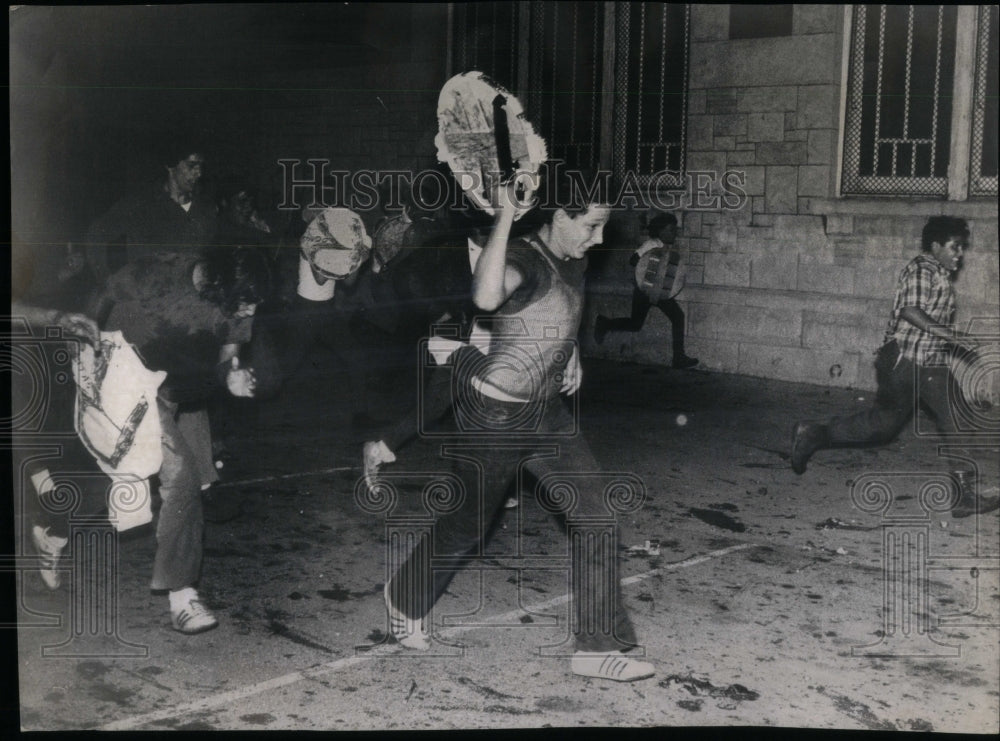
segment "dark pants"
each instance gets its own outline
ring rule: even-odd
[[[68,537],[70,517],[95,516],[105,508],[111,480],[99,467],[76,433],[74,425],[76,387],[68,367],[61,362],[54,362],[55,353],[64,354],[67,360],[74,351],[73,342],[45,342],[50,356],[46,357],[35,339],[19,339],[12,341],[11,358],[19,363],[32,359],[32,365],[13,366],[30,369],[37,367],[41,372],[11,372],[10,398],[19,418],[13,418],[10,436],[14,493],[19,499],[15,512],[23,512],[30,524],[50,529],[51,536]],[[42,493],[37,486],[45,487],[46,479],[52,486]]]
[[[647,295],[637,288],[633,288],[631,317],[609,319],[607,325],[607,331],[619,331],[638,332],[643,326],[652,305]],[[674,298],[660,300],[656,305],[667,317],[671,323],[672,329],[672,345],[673,357],[675,361],[679,360],[684,357],[685,317],[683,310]]]
[[[828,424],[830,445],[844,445],[870,443],[883,443],[891,441],[916,412],[918,405],[922,405],[931,413],[939,430],[944,433],[956,431],[951,406],[951,399],[957,399],[958,388],[948,365],[934,366],[915,366],[911,360],[900,358],[897,344],[890,341],[879,350],[875,362],[878,386],[875,404],[867,410],[853,415],[833,418]]]
[[[563,474],[563,481],[570,482],[575,500],[562,517],[571,536],[571,578],[573,602],[573,628],[577,650],[594,651],[626,650],[636,645],[635,632],[621,599],[617,552],[617,529],[613,513],[605,504],[603,483],[595,474],[601,469],[585,440],[579,434],[572,436],[558,435],[574,429],[574,419],[561,398],[550,399],[542,415],[538,434],[530,438],[502,432],[507,421],[519,418],[523,404],[501,402],[477,394],[475,417],[496,434],[482,440],[464,439],[476,448],[460,454],[476,461],[457,470],[466,488],[465,502],[454,511],[437,518],[433,530],[433,548],[429,537],[420,541],[392,579],[390,597],[394,605],[414,619],[427,614],[458,571],[484,552],[494,518],[504,506],[507,492],[522,462],[539,455],[541,446],[559,446],[556,457],[535,457],[524,466],[539,482],[553,474]],[[568,491],[550,489],[547,498],[550,502],[561,499]]]

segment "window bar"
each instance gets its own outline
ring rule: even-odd
[[[498,31],[497,2],[492,2],[491,5],[492,10],[491,39],[490,69],[499,71],[499,67],[496,50],[496,46]]]
[[[848,117],[849,127],[846,138],[846,144],[848,163],[846,183],[842,183],[842,192],[856,192],[860,175],[860,151],[863,104],[864,69],[864,48],[867,31],[867,6],[856,6],[854,16],[855,23],[853,48],[851,55],[851,82],[850,113]]]
[[[638,82],[636,88],[639,97],[636,102],[636,156],[635,165],[638,172],[642,172],[642,119],[643,111],[642,100],[643,80],[643,61],[645,57],[645,49],[644,45],[645,37],[646,3],[641,1],[640,6],[639,49]]]
[[[471,9],[472,21],[471,30],[468,35],[471,37],[470,44],[469,55],[467,58],[467,64],[474,64],[478,67],[478,46],[479,10],[478,4],[472,4]]]
[[[690,77],[690,49],[691,5],[687,4],[685,8],[684,33],[684,46],[683,55],[684,61],[683,96],[681,123],[681,136],[679,148],[679,167],[682,172],[686,172],[686,128],[688,109],[688,92]]]
[[[940,96],[940,74],[942,58],[943,24],[943,6],[938,6],[937,46],[936,51],[935,71],[934,94],[934,101],[932,113],[932,123],[930,167],[930,175],[933,177],[936,165],[937,145],[938,111]]]
[[[913,41],[914,27],[914,7],[908,5],[907,26],[907,38],[905,74],[904,91],[904,103],[903,132],[902,136],[904,140],[908,137],[908,130],[911,94],[912,72]]]
[[[572,5],[573,14],[571,54],[571,63],[570,67],[572,71],[571,84],[569,95],[570,99],[569,110],[569,120],[570,124],[569,135],[569,142],[576,142],[575,127],[575,117],[577,105],[577,51],[579,4],[575,1]],[[579,158],[576,163],[579,164]]]
[[[660,56],[660,91],[658,130],[658,140],[663,143],[664,137],[664,118],[663,114],[664,100],[664,92],[666,84],[665,71],[665,64],[667,53],[666,31],[667,23],[667,14],[666,9],[664,6],[661,10],[661,33]],[[655,159],[653,163],[655,168]]]
[[[881,5],[880,10],[879,35],[879,45],[877,61],[877,78],[875,108],[875,125],[872,170],[873,174],[878,172],[879,150],[881,131],[881,113],[883,72],[886,11],[886,5]]]
[[[602,21],[603,35],[601,48],[603,63],[601,69],[601,77],[598,97],[599,103],[599,120],[594,129],[598,147],[597,160],[601,169],[610,170],[614,165],[613,156],[617,132],[614,123],[615,102],[614,97],[615,63],[618,40],[616,33],[618,18],[628,13],[620,14],[614,3],[606,1],[602,3],[603,14]],[[599,48],[595,45],[595,51]]]
[[[588,159],[588,167],[600,168],[600,158],[598,150],[599,126],[597,122],[597,118],[601,109],[601,100],[597,80],[598,65],[594,64],[592,68],[590,91],[591,102],[590,109],[590,155]],[[596,58],[602,59],[601,70],[607,63],[607,57],[599,56],[600,30],[603,26],[603,15],[600,11],[601,6],[595,2],[595,16],[593,24],[593,35],[592,46]]]
[[[907,28],[907,40],[905,73],[904,106],[902,138],[904,142],[909,139],[909,122],[911,91],[914,20],[914,9],[912,5],[908,6]],[[911,167],[910,172],[911,176],[916,176],[916,154],[917,146],[915,141],[911,148]],[[893,176],[897,175],[896,164],[896,154],[898,145],[894,145],[893,164]]]
[[[518,27],[520,12],[520,8],[519,3],[511,3],[511,14],[509,24],[510,33],[509,38],[510,47],[508,72],[509,76],[508,82],[517,95],[524,95],[519,85],[517,65],[518,61],[517,45],[518,43]]]
[[[996,12],[996,5],[980,7],[979,17],[973,117],[970,195],[996,195],[998,188],[998,175],[983,175],[983,157],[984,139],[987,134],[985,124],[987,104],[992,92],[987,88],[990,57],[992,51],[992,17]]]
[[[613,108],[613,112],[617,112],[617,120],[614,130],[614,145],[612,151],[612,162],[619,182],[623,179],[628,168],[627,156],[627,133],[625,124],[631,102],[629,98],[627,51],[630,47],[631,12],[628,5],[623,4],[620,9],[620,13],[615,13],[619,23],[616,33],[616,51],[621,50],[620,54],[616,53],[615,62],[615,89],[625,92],[616,103]]]
[[[559,8],[558,4],[553,4],[552,9],[553,13],[552,18],[552,60],[551,81],[550,86],[552,91],[551,98],[550,124],[554,135],[555,127],[558,91],[556,89],[555,85],[557,66],[558,40],[558,36],[555,30],[558,28],[559,16]]]

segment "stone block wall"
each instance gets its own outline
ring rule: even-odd
[[[825,385],[874,388],[873,352],[882,342],[900,269],[920,250],[920,232],[929,215],[949,214],[968,218],[974,236],[957,283],[960,324],[978,316],[997,320],[1000,303],[996,205],[992,199],[959,203],[905,198],[837,198],[836,186],[844,24],[843,5],[795,5],[791,37],[728,40],[728,5],[693,5],[692,9],[687,154],[687,171],[718,171],[715,188],[725,171],[739,172],[746,199],[738,209],[687,209],[680,213],[680,241],[692,250],[687,284],[679,299],[687,317],[687,354],[698,357],[707,369]],[[595,313],[616,316],[629,314],[632,285],[628,256],[643,238],[639,211],[617,212],[613,243],[599,255],[585,321],[584,346],[588,354],[654,363],[671,362],[671,324],[653,308],[641,333],[610,333],[602,346],[595,344],[590,331]]]

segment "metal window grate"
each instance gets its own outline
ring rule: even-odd
[[[453,57],[455,72],[478,68],[521,95],[529,118],[547,141],[551,159],[563,160],[568,168],[598,168],[602,141],[610,137],[614,171],[619,181],[629,171],[637,175],[640,186],[650,185],[654,174],[670,171],[670,177],[657,177],[658,187],[681,187],[685,160],[690,6],[649,2],[619,3],[615,12],[615,59],[604,58],[605,3],[588,0],[569,2],[512,3],[508,2],[455,3]],[[615,122],[613,131],[601,131],[604,65],[614,64],[615,90]],[[524,59],[518,55],[519,43],[526,42]],[[528,90],[517,90],[518,78],[527,84]]]
[[[842,192],[846,194],[947,195],[956,35],[956,8],[952,6],[923,6],[855,5],[851,51]]]
[[[601,79],[604,61],[603,44],[604,2],[562,2],[558,3],[533,3],[531,13],[528,110],[527,115],[536,125],[548,143],[551,160],[563,160],[568,168],[597,168],[600,150]]]
[[[998,85],[998,5],[992,5],[979,8],[979,17],[973,109],[972,146],[969,191],[970,195],[981,195],[996,196],[998,192]]]
[[[453,61],[455,73],[477,70],[482,71],[512,91],[516,90],[517,76],[517,26],[520,3],[510,2],[468,2],[470,3],[455,3]]]
[[[681,187],[685,163],[685,129],[687,106],[690,6],[648,2],[632,2],[620,4],[616,32],[616,123],[614,135],[613,159],[616,179],[622,183],[628,173],[634,174],[639,184],[644,186],[652,184],[654,174],[669,172],[669,176],[659,175],[656,179],[657,187]]]

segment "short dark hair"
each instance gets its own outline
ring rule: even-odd
[[[239,308],[240,304],[261,304],[269,294],[271,282],[270,270],[266,259],[257,248],[240,246],[235,248],[227,247],[208,247],[203,254],[206,282],[199,291],[200,297],[217,305],[228,314],[234,314]]]
[[[922,242],[921,246],[923,252],[930,252],[934,243],[944,244],[949,238],[958,237],[968,241],[970,233],[966,220],[958,217],[944,216],[931,216],[922,230]]]
[[[160,150],[160,164],[172,168],[193,154],[198,154],[204,156],[205,150],[203,146],[197,141],[190,139],[175,139],[164,143]]]
[[[677,217],[669,213],[660,213],[649,221],[647,225],[647,233],[654,238],[659,236],[663,229],[670,225],[678,225]]]
[[[571,218],[586,213],[591,206],[597,204],[610,205],[610,172],[590,169],[565,170],[552,163],[548,163],[540,169],[539,177],[541,178],[536,196],[539,200],[539,213],[533,216],[532,221],[538,223],[550,221],[558,209],[563,209]]]

